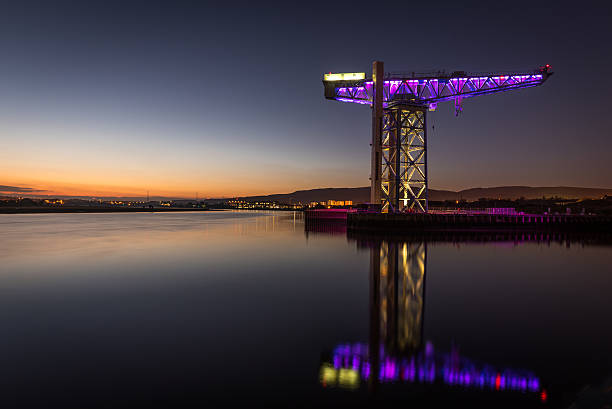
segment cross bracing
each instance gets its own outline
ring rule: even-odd
[[[381,175],[381,206],[383,212],[420,211],[427,212],[426,126],[425,121],[425,110],[421,108],[403,104],[398,104],[384,110],[383,115]]]
[[[445,76],[414,78],[401,78],[395,77],[385,78],[383,86],[383,104],[386,105],[395,98],[399,96],[403,98],[410,96],[414,102],[434,108],[436,103],[454,100],[458,98],[462,99],[471,97],[541,85],[550,74],[547,70],[528,73],[518,73],[510,75],[499,75],[495,74],[487,75],[449,77]],[[326,98],[346,102],[365,104],[371,104],[373,93],[373,81],[369,79],[354,81],[326,82]]]
[[[462,110],[462,100],[467,98],[542,85],[552,73],[549,64],[533,71],[509,73],[471,74],[463,72],[426,74],[384,74],[382,62],[374,61],[372,76],[368,79],[364,73],[326,74],[323,81],[326,99],[372,106],[372,139],[370,204],[384,212],[428,212],[427,143],[427,110],[435,110],[439,102],[454,101],[457,116]]]

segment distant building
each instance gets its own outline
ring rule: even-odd
[[[254,210],[269,209],[280,209],[287,210],[300,209],[303,207],[301,203],[287,204],[282,204],[277,202],[267,201],[247,201],[234,199],[228,201],[227,204],[229,207],[237,209],[250,209]]]
[[[332,200],[328,200],[327,202],[327,206],[348,206],[352,205],[352,201],[342,201]]]
[[[516,215],[517,213],[515,208],[487,208],[486,211],[487,214],[498,215]]]
[[[50,205],[64,205],[64,201],[60,199],[45,199],[44,202],[45,204]]]

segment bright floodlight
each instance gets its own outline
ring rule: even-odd
[[[327,74],[324,74],[324,81],[343,81],[358,80],[362,80],[366,78],[366,74],[364,73],[331,73],[331,72]]]

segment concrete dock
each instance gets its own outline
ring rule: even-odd
[[[612,230],[612,216],[584,215],[524,215],[520,214],[512,215],[444,213],[407,213],[402,214],[386,213],[346,213],[347,230],[406,230],[417,229],[421,230],[440,229],[511,229],[542,230]]]

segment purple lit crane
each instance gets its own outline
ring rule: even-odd
[[[407,211],[428,212],[427,179],[426,112],[435,110],[439,102],[454,101],[456,116],[462,111],[461,103],[463,99],[477,96],[542,85],[552,74],[550,64],[532,71],[504,74],[471,74],[463,72],[424,74],[384,74],[382,62],[375,61],[372,78],[366,78],[365,73],[325,74],[324,79],[325,99],[368,105],[372,106],[371,203],[381,207],[382,212],[400,212]]]

